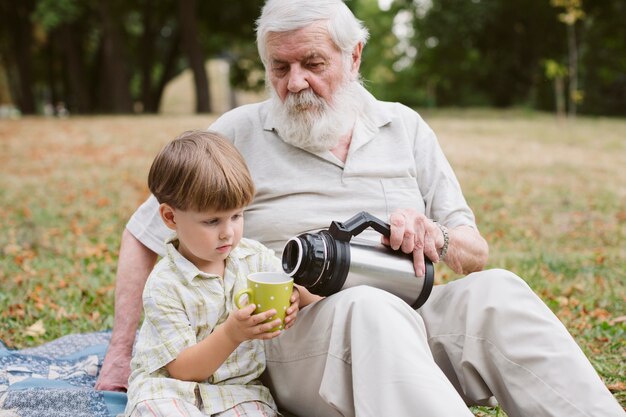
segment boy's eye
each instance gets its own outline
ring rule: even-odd
[[[219,223],[219,220],[217,219],[211,219],[203,221],[204,224],[209,225],[215,225]]]

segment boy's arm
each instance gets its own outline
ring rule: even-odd
[[[252,315],[256,305],[251,304],[241,309],[231,312],[227,320],[216,328],[210,335],[198,343],[183,350],[175,360],[166,365],[166,369],[172,377],[180,380],[201,382],[206,380],[215,373],[218,369],[243,341],[253,339],[270,339],[279,335],[281,331],[267,332],[280,324],[280,318],[268,323],[263,322],[277,313],[273,309],[256,315]]]

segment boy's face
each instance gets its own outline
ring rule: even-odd
[[[243,208],[225,211],[208,211],[198,212],[190,210],[186,211],[175,209],[166,204],[161,204],[160,208],[161,216],[168,227],[176,232],[179,242],[178,251],[202,271],[222,275],[224,270],[224,261],[232,250],[240,242],[243,232]]]

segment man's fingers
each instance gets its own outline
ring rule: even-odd
[[[420,276],[420,277],[425,275],[425,266],[424,255],[423,251],[416,248],[413,253],[413,260],[414,268],[416,276]]]
[[[390,217],[390,226],[391,232],[389,238],[389,244],[392,249],[396,250],[400,248],[403,243],[405,234],[406,223],[404,215],[401,213],[395,212]]]
[[[435,240],[432,234],[428,231],[426,231],[423,251],[424,255],[430,259],[431,261],[436,263],[439,262],[439,256],[436,247]]]

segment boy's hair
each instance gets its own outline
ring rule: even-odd
[[[219,211],[230,210],[246,206],[252,201],[256,190],[244,159],[235,147],[223,137],[215,132],[205,131],[186,131],[165,146],[156,157],[151,166],[148,177],[148,187],[160,203],[165,203],[177,209],[199,211],[214,210]]]

